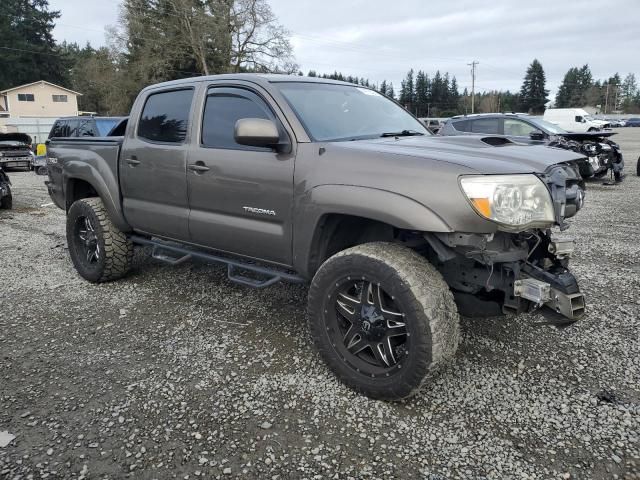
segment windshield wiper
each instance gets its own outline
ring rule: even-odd
[[[421,136],[425,134],[414,130],[403,130],[399,132],[386,132],[381,134],[380,137],[391,137],[410,136]]]

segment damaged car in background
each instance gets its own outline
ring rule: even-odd
[[[620,182],[623,177],[622,173],[624,166],[623,156],[619,145],[610,139],[617,132],[601,131],[574,133],[568,132],[560,127],[541,118],[525,114],[492,113],[488,114],[461,115],[453,117],[447,121],[438,134],[443,136],[466,135],[503,135],[514,142],[535,145],[545,145],[573,151],[587,158],[579,163],[581,176],[586,179],[591,178],[602,178],[611,172],[616,182]]]
[[[29,135],[22,133],[0,133],[0,166],[6,170],[20,168],[26,170],[31,170],[33,163],[34,155],[32,151],[32,140]]]

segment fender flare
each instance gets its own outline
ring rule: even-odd
[[[125,232],[133,230],[124,217],[120,204],[118,180],[109,169],[105,172],[96,168],[91,163],[70,161],[65,164],[63,175],[65,201],[67,209],[70,205],[67,199],[69,195],[70,185],[73,180],[81,180],[92,186],[104,204],[110,219],[113,223],[120,231]],[[117,195],[112,194],[114,189]],[[108,188],[110,184],[113,188]]]
[[[399,229],[416,231],[449,233],[454,231],[438,214],[426,206],[408,197],[398,193],[375,188],[350,185],[332,184],[318,185],[306,192],[297,204],[294,219],[294,236],[293,261],[297,270],[307,276],[313,275],[309,270],[309,261],[316,233],[323,217],[332,214],[340,214],[365,218],[387,224]]]

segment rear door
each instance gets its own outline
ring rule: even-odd
[[[293,137],[277,107],[265,92],[256,87],[210,84],[203,93],[202,110],[199,114],[200,124],[197,139],[192,140],[187,169],[187,179],[191,209],[189,226],[192,242],[212,248],[290,265],[291,261],[293,178],[294,153],[278,153],[270,148],[251,147],[237,144],[234,139],[234,129],[236,121],[243,118],[260,118],[273,120],[278,126],[282,140],[292,141]]]
[[[503,119],[496,117],[489,117],[487,118],[478,118],[471,120],[471,130],[473,133],[486,134],[497,135],[501,135],[503,131]]]
[[[136,230],[151,234],[185,241],[189,240],[188,227],[188,207],[186,176],[187,152],[187,144],[189,140],[189,122],[194,94],[194,86],[187,86],[165,90],[153,90],[147,96],[139,116],[134,114],[131,118],[139,118],[137,124],[130,125],[120,157],[120,167],[119,171],[124,215],[128,222]]]

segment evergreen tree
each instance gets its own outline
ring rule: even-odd
[[[585,106],[589,100],[587,95],[589,91],[594,85],[593,78],[588,64],[584,64],[581,68],[573,67],[568,70],[558,91],[555,104],[556,108],[581,107]]]
[[[381,84],[380,83],[379,91],[381,94],[386,95],[387,91],[387,84],[386,80],[383,80]]]
[[[406,108],[413,113],[413,111],[415,100],[414,72],[412,68],[407,74],[405,79],[401,83],[401,89],[400,93],[399,102]]]
[[[428,76],[421,70],[416,74],[415,89],[415,114],[419,117],[426,117],[429,113],[429,101]]]
[[[526,111],[531,113],[538,114],[543,113],[548,100],[547,96],[549,91],[545,89],[546,83],[545,73],[542,66],[538,60],[535,58],[528,68],[520,92],[520,100],[522,108]]]
[[[60,17],[60,11],[50,11],[48,0],[2,0],[0,10],[0,36],[2,43],[0,50],[0,90],[36,81],[43,80],[66,86],[67,82],[67,71],[71,66],[67,58],[60,55],[56,47],[52,32],[55,25],[54,21]]]
[[[393,84],[391,81],[388,85],[387,90],[387,94],[386,92],[387,97],[392,98],[390,99],[395,99],[395,93],[394,89]]]

